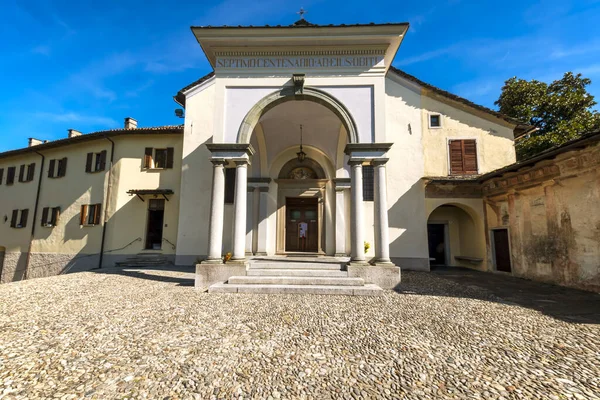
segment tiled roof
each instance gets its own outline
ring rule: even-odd
[[[178,91],[178,93],[173,97],[176,102],[184,107],[185,107],[185,95],[182,93],[206,81],[211,78],[215,75],[215,74],[214,70],[206,75],[195,81]]]
[[[0,158],[4,158],[36,151],[46,150],[68,145],[82,143],[82,142],[123,135],[159,134],[183,134],[183,125],[166,125],[168,126],[146,127],[142,127],[126,129],[122,128],[94,132],[68,138],[60,139],[28,147],[7,151],[0,154]]]

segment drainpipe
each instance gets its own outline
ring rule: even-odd
[[[25,265],[25,270],[23,280],[27,279],[27,276],[30,265],[32,246],[34,238],[35,232],[35,228],[37,224],[37,213],[39,202],[41,187],[42,179],[44,171],[45,156],[37,151],[34,152],[42,157],[41,163],[40,172],[38,183],[35,203],[32,222],[31,235],[28,248]]]
[[[105,245],[106,229],[108,213],[109,203],[111,191],[112,177],[112,171],[114,159],[115,142],[107,136],[104,138],[111,142],[111,154],[110,158],[109,171],[108,182],[105,196],[106,200],[106,205],[104,208],[104,221],[102,230],[101,245],[98,265],[97,269],[102,268],[103,256]]]

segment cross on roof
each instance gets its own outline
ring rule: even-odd
[[[297,12],[296,13],[300,15],[301,19],[304,19],[304,15],[308,12],[304,10],[302,6],[301,9]]]

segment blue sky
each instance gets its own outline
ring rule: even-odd
[[[51,140],[66,137],[68,127],[87,132],[120,127],[125,116],[136,117],[141,127],[181,123],[172,113],[177,106],[171,98],[178,90],[212,70],[189,29],[189,25],[290,24],[299,18],[295,13],[301,6],[308,10],[307,21],[320,24],[384,22],[409,22],[411,26],[393,64],[427,82],[489,107],[498,98],[503,82],[511,76],[548,81],[560,78],[565,71],[580,72],[592,79],[591,92],[600,99],[600,0],[495,1],[439,0],[368,2],[351,0],[335,1],[226,0],[222,1],[145,1],[2,0],[0,7],[0,102],[0,151],[26,146],[28,136]]]

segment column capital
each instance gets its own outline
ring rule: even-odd
[[[249,193],[253,193],[257,188],[258,187],[252,186],[247,186],[247,192]]]
[[[265,186],[261,187],[258,188],[261,193],[266,192],[270,191],[269,190],[269,187]]]
[[[221,165],[223,166],[228,164],[228,161],[222,158],[214,158],[210,160],[214,166],[218,166]]]
[[[347,164],[353,167],[356,166],[361,166],[362,168],[363,160],[354,160],[350,159]]]
[[[380,166],[384,166],[389,160],[389,158],[377,158],[379,159],[375,159],[371,160],[370,164],[375,167]]]
[[[236,167],[245,166],[249,165],[250,163],[250,161],[248,160],[234,160]]]

